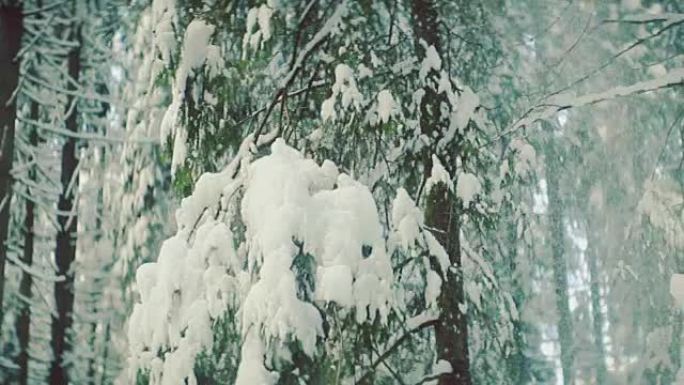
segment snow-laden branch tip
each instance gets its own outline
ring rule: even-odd
[[[33,125],[39,129],[63,136],[68,138],[72,138],[89,141],[95,141],[116,143],[141,144],[156,146],[160,145],[158,140],[147,138],[132,139],[128,138],[119,138],[111,136],[105,136],[96,134],[80,132],[74,132],[48,124],[22,117],[18,117],[17,119],[22,122],[28,124]]]
[[[45,12],[58,7],[68,2],[66,1],[68,0],[58,0],[60,1],[55,1],[42,7],[26,10],[24,10],[23,15],[24,17],[34,15],[41,14]]]
[[[15,253],[8,253],[7,257],[10,262],[19,268],[24,272],[36,278],[46,282],[61,282],[65,281],[65,276],[61,275],[53,275],[35,268],[32,266],[25,263],[18,258]]]
[[[602,92],[585,94],[581,96],[573,96],[567,93],[555,95],[528,109],[515,123],[505,130],[492,141],[485,144],[488,145],[504,136],[512,133],[521,128],[529,126],[533,123],[551,118],[557,113],[563,110],[591,105],[621,97],[629,96],[658,90],[684,84],[684,68],[676,68],[668,71],[667,75],[644,81],[637,82],[628,86],[618,86]]]
[[[658,22],[664,22],[668,25],[684,22],[684,13],[662,13],[658,14],[643,14],[627,16],[619,19],[605,19],[604,22],[607,23],[617,23],[640,24]]]
[[[281,83],[266,111],[265,115],[261,123],[255,132],[254,137],[255,141],[258,140],[266,124],[271,113],[278,102],[282,100],[281,96],[286,95],[288,89],[303,66],[305,60],[313,51],[317,47],[337,28],[341,21],[347,10],[346,4],[343,2],[337,6],[332,16],[327,20],[323,26],[303,48],[294,61],[292,67]]]
[[[282,88],[287,88],[294,78],[303,64],[304,61],[319,44],[338,27],[347,10],[346,4],[343,2],[338,5],[334,12],[324,25],[304,47],[297,57],[287,76],[282,80]]]
[[[439,377],[445,374],[452,373],[453,369],[451,365],[448,361],[442,359],[435,363],[432,373],[423,377],[420,381],[419,381],[414,385],[419,385],[433,381],[439,379]]]
[[[38,77],[32,75],[28,73],[24,74],[24,79],[32,82],[37,85],[48,89],[57,92],[67,95],[86,100],[92,101],[96,101],[106,103],[112,105],[116,104],[116,101],[104,96],[95,93],[89,92],[85,92],[81,89],[69,90],[53,84]]]
[[[437,321],[436,318],[428,317],[423,322],[408,330],[393,342],[391,346],[374,361],[369,367],[368,371],[363,374],[354,384],[361,384],[366,382],[370,376],[374,373],[376,368],[382,363],[407,339],[414,333],[418,332],[424,329],[435,325]]]

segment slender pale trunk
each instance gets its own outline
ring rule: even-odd
[[[13,159],[16,112],[15,100],[12,96],[18,84],[19,70],[19,64],[16,57],[20,48],[23,29],[23,19],[22,10],[19,4],[3,2],[0,6],[0,328],[3,320],[3,306],[6,256],[10,213],[10,207],[12,195],[12,180],[11,172]]]
[[[89,344],[93,353],[88,362],[88,380],[90,385],[96,385],[96,379],[97,357],[96,353],[97,331],[98,321],[91,321],[90,328]],[[104,181],[100,181],[100,187],[98,188],[95,233],[94,240],[97,245],[102,239],[101,233],[102,229],[102,225],[104,198],[104,194],[103,187]],[[99,302],[102,297],[103,283],[101,278],[98,275],[93,281],[93,287],[95,291],[90,294],[90,298],[93,316],[98,313],[99,307]],[[105,155],[105,149],[101,148],[102,152],[100,158],[100,168],[102,173],[100,177],[104,174],[106,168],[104,163]]]
[[[557,326],[561,353],[561,362],[564,384],[569,385],[574,384],[574,370],[573,366],[574,356],[572,318],[569,306],[568,279],[567,264],[565,257],[565,241],[563,219],[563,203],[560,191],[560,183],[559,176],[561,171],[560,162],[553,136],[553,132],[549,125],[545,124],[547,133],[549,137],[545,146],[546,170],[546,179],[548,188],[549,214],[549,223],[551,235],[551,247],[556,299],[556,306],[559,318]]]
[[[460,230],[460,209],[458,203],[445,185],[441,184],[429,191],[425,216],[426,225],[435,230],[434,235],[447,252],[450,260],[451,268],[441,272],[443,281],[438,301],[440,315],[435,327],[435,335],[437,359],[449,362],[453,371],[439,376],[438,385],[471,385],[471,376],[469,366],[467,316],[459,309],[464,300],[464,293],[461,264],[461,253],[459,236]],[[416,40],[416,46],[419,51],[425,51],[419,41],[424,41],[429,46],[434,46],[439,54],[441,46],[438,31],[438,16],[435,4],[430,0],[413,0],[412,7],[414,18],[413,28]],[[443,98],[437,94],[434,88],[426,86],[420,109],[421,113],[420,122],[422,130],[428,137],[433,138],[433,132],[440,130],[441,119],[440,106]],[[423,155],[424,172],[426,177],[430,175],[432,167],[431,153],[428,149]],[[430,74],[430,80],[435,80],[437,73]]]
[[[57,274],[66,278],[61,281],[55,282],[54,289],[56,308],[56,315],[52,317],[51,340],[53,356],[49,376],[49,384],[54,385],[68,385],[69,379],[64,356],[71,351],[71,344],[68,336],[73,322],[74,288],[74,273],[72,264],[76,255],[77,220],[76,193],[78,189],[78,175],[77,140],[73,137],[67,137],[62,149],[61,176],[62,192],[59,197],[57,218],[59,226],[57,237],[55,253],[55,260],[57,267]],[[68,54],[68,73],[72,79],[78,82],[80,69],[80,28],[76,27],[74,31],[79,45]],[[78,133],[78,108],[74,106],[66,120],[66,129],[73,133]],[[78,102],[74,96],[69,96],[69,105]]]

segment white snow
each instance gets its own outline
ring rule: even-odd
[[[371,58],[371,64],[375,69],[384,65],[384,62],[376,55],[374,51],[371,50],[370,54]]]
[[[271,26],[271,21],[274,11],[272,4],[265,3],[257,7],[251,7],[247,14],[246,25],[246,30],[243,39],[243,55],[246,54],[248,47],[256,51],[264,42],[269,41],[272,35]],[[258,27],[255,32],[255,27]]]
[[[378,93],[377,97],[378,101],[378,106],[377,110],[380,121],[384,123],[387,123],[396,108],[395,101],[389,90],[383,90]]]
[[[481,193],[482,188],[480,182],[474,174],[465,172],[461,172],[458,177],[456,189],[456,195],[463,200],[463,207],[468,207],[470,203],[474,200],[477,195]]]
[[[641,6],[641,1],[639,0],[622,0],[622,5],[628,10],[633,11],[640,8]]]
[[[214,31],[214,27],[208,24],[204,20],[194,19],[188,26],[184,38],[182,56],[184,63],[189,69],[194,69],[200,67],[204,62],[208,52],[209,40]]]
[[[241,362],[238,368],[236,378],[235,385],[273,385],[277,383],[279,376],[277,372],[268,371],[264,366],[263,362],[265,353],[263,343],[258,336],[256,331],[249,331],[246,336],[241,351]]]
[[[186,144],[187,138],[187,131],[184,126],[178,126],[175,131],[176,131],[174,138],[172,157],[171,168],[172,173],[174,176],[178,167],[184,164],[187,154],[187,148]]]
[[[317,280],[318,284],[317,291],[317,299],[329,302],[335,302],[344,307],[349,308],[354,305],[353,289],[353,276],[350,268],[346,265],[336,265],[328,267],[318,267]]]
[[[392,224],[395,231],[399,238],[401,247],[406,250],[414,244],[420,235],[421,227],[423,223],[422,214],[404,188],[399,188],[392,204]]]
[[[353,104],[358,109],[362,100],[362,96],[358,90],[351,67],[345,64],[338,64],[335,69],[335,82],[332,88],[334,95],[341,94],[342,98],[342,106],[346,108]]]
[[[269,40],[271,36],[271,28],[270,21],[273,14],[273,10],[267,4],[263,4],[258,8],[257,20],[261,34],[262,38],[264,42]]]
[[[246,49],[252,39],[251,35],[253,30],[257,23],[258,8],[254,7],[249,9],[246,20],[246,30],[245,34],[243,38],[243,51],[246,51]]]
[[[449,76],[446,71],[442,70],[441,72],[440,70],[440,77],[438,83],[438,87],[437,92],[438,94],[445,93],[450,96],[453,93],[452,88],[451,80]]]
[[[442,279],[434,270],[428,269],[426,277],[425,300],[428,307],[437,305],[437,299],[441,292]]]
[[[651,224],[663,232],[665,240],[675,248],[680,248],[684,247],[684,213],[679,208],[684,202],[684,198],[681,193],[678,183],[671,178],[664,176],[655,180],[650,178],[645,181],[644,186],[644,192],[638,203],[637,208],[638,212],[648,218]]]
[[[220,60],[217,47],[209,44],[210,39],[214,31],[214,27],[199,19],[194,19],[188,26],[185,32],[181,54],[181,59],[175,74],[173,89],[173,98],[163,117],[161,125],[161,143],[165,142],[169,135],[173,135],[172,174],[173,176],[179,165],[183,164],[187,155],[186,143],[187,139],[187,130],[181,125],[177,124],[178,113],[184,100],[188,78],[204,65],[209,55],[213,61],[210,70],[215,73]]]
[[[473,281],[469,281],[464,284],[466,293],[471,302],[480,310],[482,306],[481,302],[482,296],[482,289],[479,283]]]
[[[336,113],[334,107],[335,101],[335,97],[334,95],[324,101],[321,106],[321,117],[324,122],[329,120],[334,121],[336,118]]]
[[[449,190],[453,190],[453,183],[449,174],[447,170],[443,166],[437,156],[433,154],[432,157],[432,163],[431,175],[427,180],[425,184],[425,196],[429,196],[429,195],[434,187],[441,183],[443,183]]]
[[[458,106],[454,117],[456,126],[460,132],[463,132],[475,111],[475,110],[480,104],[479,98],[470,88],[466,86],[460,96],[458,100]]]
[[[434,375],[439,375],[443,374],[450,373],[453,371],[451,364],[447,361],[442,359],[438,361],[437,362],[434,367],[433,370]]]
[[[223,172],[219,173],[206,173],[201,176],[196,183],[193,194],[183,199],[180,206],[175,215],[179,231],[186,234],[190,232],[193,227],[206,208],[218,204],[219,198],[222,192],[227,186],[231,186],[231,180],[230,173]]]
[[[175,50],[176,42],[173,24],[173,19],[176,12],[175,7],[175,2],[171,0],[152,0],[152,9],[151,22],[153,27],[154,35],[153,43],[159,51],[166,66],[170,65],[171,53]]]
[[[434,236],[430,231],[424,231],[423,233],[425,241],[429,251],[430,255],[435,256],[437,259],[443,272],[446,272],[451,265],[448,254],[444,248]]]
[[[425,90],[422,88],[418,88],[412,95],[412,105],[414,109],[416,109],[421,105],[422,99],[423,98],[425,94]]]
[[[159,22],[155,31],[155,38],[154,42],[161,55],[163,63],[167,66],[171,64],[171,54],[176,48],[176,41],[172,23],[170,18],[165,18]]]
[[[674,274],[671,278],[670,285],[670,293],[674,299],[677,306],[684,309],[684,274]]]
[[[353,106],[356,110],[360,110],[363,98],[357,87],[352,68],[345,64],[341,63],[336,66],[335,71],[335,82],[332,87],[332,95],[321,104],[321,117],[324,122],[328,120],[334,121],[338,115],[335,109],[335,104],[338,96],[341,96],[341,105],[343,109]],[[344,111],[341,111],[341,115],[344,115]]]
[[[522,139],[516,138],[511,141],[511,148],[516,151],[514,170],[517,175],[525,175],[531,171],[536,167],[536,151],[532,145]]]
[[[426,48],[425,57],[421,63],[421,66],[419,70],[419,78],[423,81],[431,70],[439,71],[441,68],[441,59],[438,54],[436,49],[432,44]],[[426,43],[420,41],[424,44]]]
[[[595,104],[604,101],[636,94],[644,93],[672,86],[681,83],[684,79],[684,68],[676,68],[670,69],[665,76],[658,76],[648,80],[637,82],[627,86],[620,86],[614,87],[602,92],[591,93],[580,96],[575,96],[569,93],[555,95],[537,105],[529,110],[534,111],[516,122],[505,131],[513,132],[522,127],[528,126],[535,122],[553,117],[556,114],[560,111],[572,108]],[[669,23],[680,22],[684,19],[684,15],[678,18],[666,19]]]
[[[360,63],[357,67],[358,79],[362,79],[373,76],[373,72],[372,69],[368,68],[364,63]]]
[[[137,271],[136,280],[141,302],[135,305],[130,321],[128,330],[133,376],[138,367],[160,371],[152,379],[150,384],[178,384],[187,379],[192,383],[194,379],[193,369],[195,357],[205,348],[210,346],[212,342],[211,319],[225,311],[238,286],[235,275],[227,274],[240,264],[232,247],[232,231],[222,223],[207,221],[197,231],[195,242],[188,244],[179,234],[164,242],[157,262],[144,264]],[[160,368],[150,353],[168,350]]]
[[[659,63],[655,64],[648,67],[648,72],[651,76],[656,77],[660,77],[668,75],[667,74],[667,70],[666,68],[663,64]]]
[[[270,344],[296,339],[306,354],[313,355],[318,337],[323,333],[321,316],[316,304],[333,302],[354,314],[357,322],[374,321],[378,315],[384,323],[391,309],[393,273],[376,205],[369,189],[338,170],[332,162],[326,161],[320,166],[278,139],[271,145],[271,154],[248,164],[244,142],[236,159],[221,172],[204,174],[199,180],[192,195],[184,199],[176,213],[178,233],[163,244],[158,261],[141,266],[135,277],[141,301],[135,305],[128,329],[131,355],[131,376],[139,369],[149,369],[151,385],[163,384],[194,383],[193,368],[196,355],[212,344],[212,321],[230,308],[238,308],[244,341],[237,379],[238,384],[273,384],[278,377],[263,367],[263,356]],[[312,303],[300,298],[293,263],[299,253],[312,255],[315,281]],[[240,197],[239,214],[245,229],[240,254],[233,248],[234,236],[227,224],[213,218],[218,207],[225,208]],[[406,194],[395,215],[407,232],[415,233],[420,222],[419,213]],[[429,299],[438,295],[439,281],[431,277]],[[166,351],[163,358],[156,356],[159,351]]]
[[[421,325],[426,323],[437,319],[437,316],[431,312],[424,312],[406,320],[406,327],[410,330],[415,329]]]
[[[197,69],[203,66],[210,51],[210,46],[209,41],[214,31],[214,27],[199,19],[194,19],[188,26],[185,33],[183,43],[183,48],[181,52],[181,59],[175,75],[174,91],[174,100],[183,100],[185,92],[187,80]]]
[[[313,305],[298,298],[295,285],[296,277],[290,267],[299,251],[314,256],[317,267],[317,279],[314,297],[324,301],[332,301],[355,310],[357,322],[363,322],[379,313],[384,320],[389,311],[391,293],[392,269],[386,251],[376,207],[369,190],[345,174],[339,174],[331,162],[326,162],[320,167],[278,139],[272,146],[272,154],[254,162],[248,169],[245,194],[241,206],[242,217],[246,226],[246,240],[248,247],[248,266],[252,269],[260,265],[258,281],[250,288],[243,306],[243,330],[254,328],[262,330],[265,339],[286,340],[290,335],[299,340],[306,354],[313,354],[317,336],[322,335],[322,322],[319,312]],[[301,242],[301,250],[293,240]],[[368,255],[364,255],[364,248],[369,248]]]

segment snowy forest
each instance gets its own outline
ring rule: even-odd
[[[0,385],[124,385],[684,385],[684,2],[675,0],[0,0]]]

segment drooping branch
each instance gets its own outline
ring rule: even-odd
[[[666,26],[670,25],[684,22],[684,14],[678,13],[661,13],[659,14],[647,14],[633,15],[625,17],[618,19],[605,19],[603,23],[618,23],[637,24],[641,24],[659,22],[665,22]]]
[[[408,330],[400,337],[396,339],[392,345],[373,362],[365,373],[354,384],[363,384],[374,372],[376,368],[388,358],[413,334],[429,327],[433,326],[437,323],[437,319],[430,319],[423,322],[417,326],[413,328]]]
[[[337,27],[346,11],[346,5],[342,2],[335,10],[332,16],[326,22],[323,26],[305,46],[292,63],[290,70],[285,78],[283,79],[282,84],[276,92],[271,102],[268,107],[261,123],[255,132],[254,137],[254,141],[258,140],[274,108],[280,100],[284,100],[289,88],[298,74],[301,70],[305,61],[312,53],[333,31]],[[307,10],[311,9],[309,6]]]
[[[644,43],[661,35],[675,27],[684,23],[684,15],[678,15],[680,16],[663,19],[659,21],[667,21],[664,25],[652,33],[637,39],[612,55],[608,59],[598,66],[561,88],[544,97],[544,99],[556,96],[585,81],[602,71],[614,62],[618,58],[634,49]],[[643,19],[647,19],[645,16]]]
[[[619,86],[600,92],[587,94],[580,96],[573,96],[566,94],[555,95],[528,109],[519,119],[491,141],[485,143],[482,147],[489,145],[503,137],[513,133],[522,128],[527,127],[536,122],[551,118],[560,111],[594,104],[622,97],[641,94],[684,84],[684,68],[676,68],[669,71],[667,75],[649,80],[637,82],[628,86]]]

